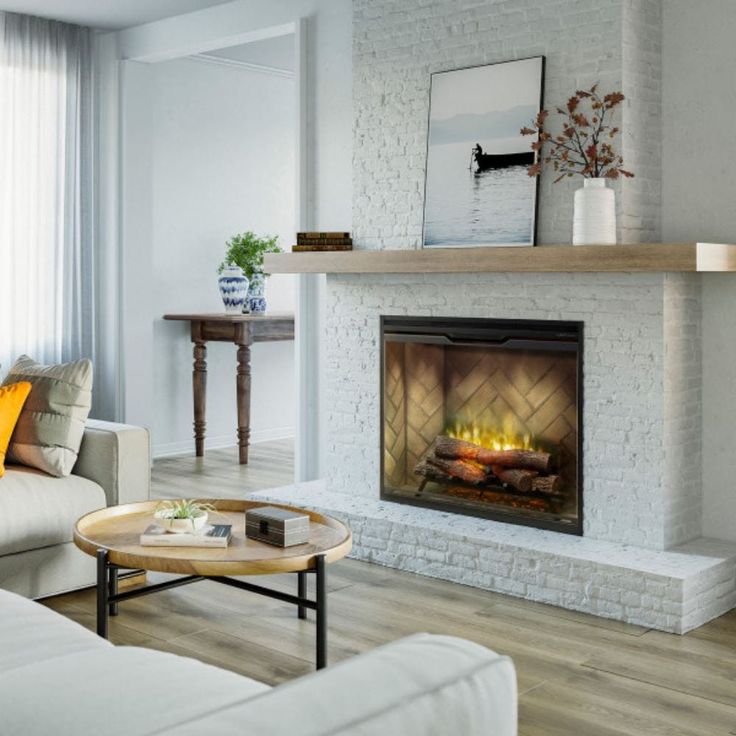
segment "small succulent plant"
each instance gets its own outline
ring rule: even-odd
[[[176,519],[183,520],[190,520],[194,530],[195,526],[195,519],[205,513],[217,510],[212,504],[195,500],[179,499],[181,500],[166,500],[158,503],[155,510],[155,514],[159,520],[171,522]]]

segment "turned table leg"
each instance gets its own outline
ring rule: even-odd
[[[200,457],[204,455],[204,446],[206,423],[205,419],[206,403],[206,383],[207,379],[206,344],[203,340],[195,340],[193,352],[194,357],[193,370],[194,427],[196,456]]]
[[[250,347],[246,344],[238,344],[237,357],[237,403],[239,460],[240,464],[247,464],[250,433],[250,402],[251,382]]]

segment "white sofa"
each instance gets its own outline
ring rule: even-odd
[[[0,732],[5,736],[81,736],[101,734],[108,736],[210,736],[412,736],[516,736],[516,681],[512,661],[471,642],[449,637],[418,634],[272,689],[257,681],[186,658],[136,647],[117,647],[42,605],[5,591],[0,591]]]
[[[30,468],[8,465],[4,476],[0,480],[0,587],[34,599],[94,584],[96,579],[95,559],[77,549],[72,540],[74,524],[79,517],[93,510],[116,504],[147,500],[150,492],[150,456],[148,431],[141,428],[99,421],[88,420],[78,458],[72,474],[64,478],[56,478]]]

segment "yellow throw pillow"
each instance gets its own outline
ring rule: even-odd
[[[18,382],[0,388],[0,477],[4,476],[4,465],[6,452],[13,432],[24,404],[33,386],[30,382]]]

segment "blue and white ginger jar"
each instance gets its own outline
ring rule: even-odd
[[[233,264],[229,264],[221,273],[218,279],[218,283],[226,313],[233,314],[239,314],[243,312],[243,308],[248,297],[249,280],[244,276],[241,268]]]
[[[248,302],[247,311],[254,314],[265,313],[267,305],[265,295],[265,277],[263,273],[259,272],[255,272],[251,277],[248,293]]]

